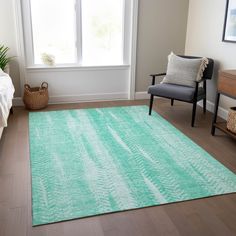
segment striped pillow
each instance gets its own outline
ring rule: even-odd
[[[187,86],[194,87],[195,87],[195,81],[200,81],[203,75],[203,73],[208,63],[208,59],[206,58],[193,59],[183,58],[178,56],[173,53],[172,52],[169,56],[169,60],[167,69],[167,73],[165,77],[162,82],[163,83],[168,83]]]

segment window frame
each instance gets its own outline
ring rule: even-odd
[[[83,65],[82,56],[83,58],[82,45],[82,13],[81,15],[82,9],[82,0],[75,0],[75,15],[76,23],[75,36],[76,34],[75,42],[77,50],[76,52],[77,56],[77,61],[74,63],[59,63],[54,66],[50,67],[51,68],[78,67],[105,67],[126,66],[130,65],[130,61],[131,57],[130,53],[129,53],[131,45],[131,26],[130,24],[132,20],[129,16],[130,12],[132,8],[132,4],[131,1],[123,0],[123,4],[122,31],[122,45],[123,63],[119,64],[99,65]],[[22,14],[24,42],[25,56],[25,60],[26,68],[32,69],[35,68],[37,69],[42,68],[48,68],[48,66],[41,64],[34,64],[34,47],[33,34],[32,23],[31,6],[30,4],[31,0],[21,0],[21,6]]]

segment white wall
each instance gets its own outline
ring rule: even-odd
[[[38,86],[44,81],[48,82],[49,86],[50,102],[52,103],[69,102],[74,102],[96,100],[128,99],[129,79],[130,66],[121,66],[108,69],[106,68],[74,68],[38,69],[28,69],[26,73],[27,79],[31,86]]]
[[[17,46],[16,33],[15,20],[14,9],[13,4],[14,0],[0,0],[0,44],[5,44],[3,45],[10,47],[9,56],[18,56],[17,53]],[[10,67],[10,74],[14,84],[16,91],[15,96],[20,96],[20,84],[19,67],[18,62],[19,58],[17,57],[11,62]]]
[[[188,0],[140,0],[139,5],[139,17],[138,38],[136,80],[136,91],[146,91],[151,81],[148,74],[166,72],[167,58],[171,51],[172,51],[178,54],[184,54],[188,12]]]
[[[213,58],[216,61],[215,72],[213,80],[208,82],[208,99],[210,102],[214,102],[216,90],[217,78],[218,74],[218,70],[231,69],[236,69],[236,44],[230,43],[222,42],[222,37],[224,21],[226,0],[190,0],[189,5],[188,25],[187,30],[186,46],[185,50],[186,54],[204,56]],[[225,109],[236,104],[234,100],[224,97],[222,97],[220,106],[221,106]]]

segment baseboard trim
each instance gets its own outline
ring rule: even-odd
[[[135,100],[149,99],[150,97],[150,95],[145,91],[141,92],[136,92],[135,95]],[[221,107],[219,107],[218,110],[218,116],[225,120],[227,120],[228,115],[228,111],[225,109]],[[207,101],[207,110],[212,113],[214,112],[214,107],[215,107],[214,103],[213,103],[209,101]],[[199,106],[203,107],[203,101],[201,101],[199,102],[198,103]]]
[[[218,111],[218,116],[225,120],[227,120],[228,115],[228,111],[225,109],[219,106]],[[214,103],[211,102],[207,100],[207,110],[212,113],[214,113],[214,109],[215,107]],[[202,107],[203,107],[203,101],[199,101],[201,102],[198,102],[198,105]]]
[[[77,95],[73,95],[55,96],[51,96],[49,99],[49,104],[57,104],[76,103],[86,102],[99,101],[108,101],[123,100],[127,100],[128,98],[128,93],[106,93],[104,94],[91,94]],[[24,106],[24,104],[21,97],[17,97],[13,99],[13,106]]]
[[[49,104],[54,104],[73,103],[89,102],[96,101],[104,101],[123,100],[127,100],[128,98],[128,93],[108,93],[104,94],[93,94],[77,95],[71,96],[65,95],[67,96],[51,96],[49,100]]]
[[[139,100],[148,99],[150,98],[150,96],[147,92],[143,91],[145,92],[136,92],[135,95],[135,100]]]
[[[128,93],[108,93],[104,94],[91,94],[79,95],[67,96],[69,95],[63,96],[54,96],[50,97],[49,104],[55,104],[76,103],[86,102],[99,101],[108,101],[123,100],[127,100],[128,98]],[[145,92],[136,92],[135,95],[135,100],[139,100],[148,99],[150,98],[150,96],[147,92],[143,91]],[[228,115],[228,111],[225,109],[219,106],[218,111],[218,116],[225,120],[227,120]],[[17,97],[13,99],[13,106],[24,106],[24,104],[21,97]],[[207,110],[213,113],[214,111],[214,103],[207,101]],[[203,102],[201,101],[197,104],[202,107],[203,106]]]
[[[136,92],[135,95],[135,100],[143,100],[148,99],[149,101],[150,97],[150,93],[149,95],[147,92]],[[158,97],[154,96],[154,99],[160,99],[160,97]]]
[[[24,105],[23,101],[21,97],[17,97],[13,98],[13,99],[12,103],[14,107],[15,105],[16,107],[19,106],[24,106]]]

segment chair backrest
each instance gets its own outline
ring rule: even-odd
[[[208,58],[209,62],[207,67],[204,71],[203,76],[204,79],[208,79],[210,80],[212,78],[214,66],[214,60],[210,58]],[[202,57],[200,57],[192,56],[178,55],[180,57],[192,59],[197,59]]]

